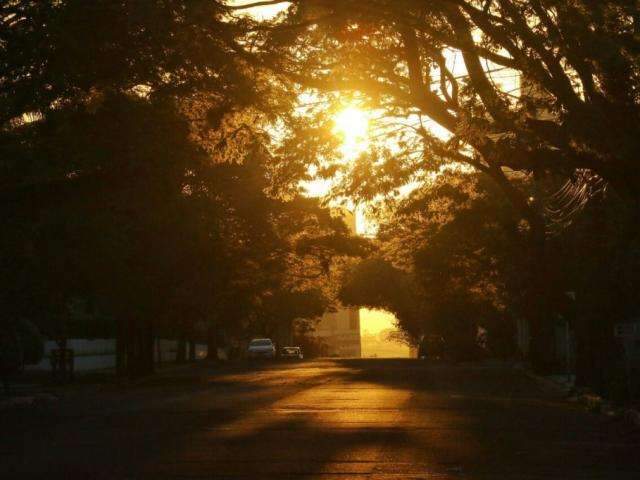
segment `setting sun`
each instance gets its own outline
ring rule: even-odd
[[[353,160],[367,148],[369,143],[368,137],[369,123],[368,113],[354,106],[349,106],[339,111],[334,115],[333,120],[334,125],[333,134],[341,139],[340,151],[344,161]],[[332,186],[332,180],[320,178],[311,181],[303,182],[304,188],[309,196],[320,197],[327,195]]]
[[[344,157],[348,159],[356,157],[366,149],[368,144],[368,138],[367,138],[369,123],[369,119],[366,112],[355,107],[348,107],[337,113],[334,119],[336,133],[343,138],[341,149]]]

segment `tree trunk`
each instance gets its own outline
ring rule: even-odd
[[[218,332],[216,323],[211,322],[208,327],[207,338],[207,359],[212,360],[218,360]]]
[[[530,343],[530,358],[533,368],[540,373],[552,373],[555,357],[554,324],[553,311],[550,300],[551,296],[551,288],[555,282],[552,274],[549,256],[547,250],[548,244],[544,230],[544,224],[532,225],[530,265],[530,286],[528,294],[527,308],[530,321],[531,338]]]
[[[595,251],[589,263],[592,267],[586,274],[579,297],[575,324],[576,336],[576,385],[591,388],[600,393],[619,397],[630,393],[627,358],[620,342],[614,336],[615,323],[628,321],[636,315],[640,306],[637,299],[638,275],[640,268],[640,205],[633,206],[634,202],[626,201],[626,210],[619,209],[619,202],[614,203],[617,216],[611,217],[610,206],[603,202],[592,204],[590,213],[591,219],[588,232]]]
[[[135,377],[149,375],[154,372],[153,332],[151,321],[146,320],[144,321],[131,321],[127,322],[123,321],[119,321],[118,336],[116,342],[116,368],[118,375],[122,376]]]
[[[576,378],[575,382],[576,386],[583,387],[593,386],[594,382],[594,362],[593,347],[589,330],[586,324],[589,320],[583,316],[575,327],[576,335]]]
[[[178,337],[177,346],[176,359],[176,363],[182,363],[186,362],[186,338],[184,334],[185,333],[181,333],[179,339]]]
[[[128,348],[127,344],[129,336],[127,334],[127,324],[120,316],[117,321],[116,342],[116,374],[120,377],[126,376],[127,370],[127,354]]]
[[[530,205],[524,195],[518,189],[513,186],[500,167],[494,166],[486,172],[501,188],[513,206],[529,224],[530,230],[527,245],[529,252],[525,252],[529,258],[529,283],[526,293],[526,301],[524,315],[529,320],[530,330],[530,340],[529,357],[534,369],[542,373],[549,373],[553,366],[554,354],[554,343],[553,314],[550,301],[550,289],[553,283],[547,249],[547,243],[544,220],[534,205]]]
[[[154,345],[153,326],[152,321],[147,319],[141,323],[139,334],[139,339],[141,347],[140,349],[139,370],[139,375],[141,376],[153,374],[155,370],[154,355]]]
[[[196,358],[196,345],[194,340],[190,339],[188,342],[189,350],[189,361],[191,362],[195,362]]]

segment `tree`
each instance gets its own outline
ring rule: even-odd
[[[458,357],[473,356],[478,353],[477,341],[479,329],[485,330],[488,346],[493,353],[504,356],[515,352],[515,318],[521,317],[528,306],[526,302],[531,281],[526,270],[528,259],[525,252],[528,244],[526,233],[522,231],[518,216],[508,201],[496,192],[497,186],[485,176],[468,172],[446,172],[437,178],[430,187],[416,191],[404,202],[396,215],[382,228],[381,239],[391,244],[386,248],[412,267],[426,297],[425,302],[432,326],[432,334],[443,336]],[[413,238],[407,238],[406,230],[414,231]]]
[[[568,173],[578,169],[588,169],[608,180],[632,206],[637,196],[629,188],[637,176],[623,180],[618,177],[633,172],[638,105],[636,96],[637,40],[634,36],[638,23],[637,7],[626,1],[609,2],[537,0],[474,0],[421,2],[378,0],[365,7],[361,2],[297,1],[290,9],[287,17],[271,28],[273,44],[293,43],[292,56],[278,64],[303,84],[324,90],[356,91],[366,95],[366,102],[392,116],[402,116],[410,112],[427,116],[453,136],[446,144],[432,137],[433,148],[455,159],[471,164],[482,171],[505,167],[515,170]],[[625,134],[597,134],[603,124],[627,125]],[[520,79],[510,82],[513,91],[505,90],[505,74]],[[452,66],[453,52],[461,63]]]
[[[631,241],[637,237],[638,196],[634,166],[638,120],[637,81],[637,6],[627,2],[496,0],[474,0],[422,2],[382,0],[373,2],[295,1],[285,17],[264,28],[275,48],[291,44],[290,55],[276,64],[294,81],[314,92],[350,94],[383,118],[377,127],[377,137],[384,137],[383,146],[363,156],[344,178],[351,179],[350,190],[366,198],[393,191],[408,182],[428,182],[430,175],[448,162],[466,164],[492,178],[528,224],[531,279],[528,313],[534,333],[532,350],[538,365],[549,355],[552,297],[558,293],[550,290],[554,254],[549,252],[545,204],[552,194],[543,188],[562,179],[575,192],[573,204],[583,204],[583,194],[594,190],[603,178],[621,198],[629,213],[623,235]],[[513,172],[529,175],[537,186],[535,195],[519,188]],[[384,148],[389,138],[394,138],[395,148]],[[616,125],[599,135],[603,125]],[[572,207],[562,214],[576,213]]]
[[[270,82],[258,74],[250,46],[240,38],[243,30],[227,18],[227,9],[219,2],[64,1],[52,3],[17,1],[1,6],[0,143],[3,174],[0,191],[9,228],[3,236],[3,263],[18,276],[3,275],[3,311],[9,316],[27,316],[41,321],[45,316],[62,319],[70,301],[78,296],[99,303],[117,320],[118,371],[133,375],[148,373],[153,369],[152,336],[159,319],[181,310],[206,310],[209,305],[183,293],[199,282],[198,294],[217,282],[208,275],[194,282],[194,272],[203,272],[198,260],[220,260],[218,256],[195,257],[216,246],[216,239],[231,239],[217,233],[233,225],[234,218],[225,218],[228,212],[242,207],[241,203],[193,194],[199,187],[211,188],[211,181],[220,170],[213,167],[216,162],[242,162],[241,155],[214,155],[225,141],[250,136],[259,128],[256,121],[233,122],[248,111],[275,114],[267,90],[275,90]],[[256,185],[243,207],[248,212],[250,200],[263,200],[262,185]],[[201,207],[224,205],[203,220]],[[260,215],[260,205],[254,205],[255,216]]]
[[[527,247],[526,235],[520,231],[517,216],[508,202],[494,191],[497,187],[487,178],[472,172],[450,171],[442,174],[427,187],[415,190],[409,197],[400,201],[393,214],[381,223],[378,239],[380,259],[359,265],[342,292],[347,302],[389,310],[397,316],[401,329],[418,345],[424,336],[444,338],[450,354],[460,358],[470,358],[478,353],[478,328],[487,332],[488,346],[492,353],[503,356],[514,354],[514,318],[520,316],[526,306],[524,291],[527,287],[527,277],[520,273],[523,265],[522,249]]]
[[[372,257],[356,265],[349,273],[344,282],[340,292],[340,301],[346,305],[386,310],[394,314],[398,320],[400,328],[407,333],[415,344],[430,328],[426,312],[425,295],[415,277],[410,273],[397,268],[384,258]]]
[[[237,337],[256,334],[267,335],[277,334],[290,338],[293,320],[319,317],[333,302],[337,274],[348,257],[362,256],[367,250],[367,242],[354,237],[340,218],[321,205],[318,199],[272,195],[270,168],[273,160],[268,151],[255,144],[238,163],[216,165],[212,170],[213,175],[192,189],[189,200],[198,204],[194,237],[201,235],[200,247],[188,250],[196,253],[193,260],[198,272],[187,285],[185,296],[193,301],[209,325],[212,350],[219,336],[213,330],[217,328]]]

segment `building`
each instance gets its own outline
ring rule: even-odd
[[[325,313],[315,327],[315,331],[311,333],[312,336],[321,340],[326,347],[324,354],[328,356],[349,357],[361,357],[360,321],[359,308],[346,308],[342,307],[335,312],[331,312]]]
[[[314,331],[309,335],[322,341],[326,348],[323,353],[328,356],[351,357],[361,357],[360,316],[359,308],[352,308],[340,307],[334,312],[328,312],[324,314],[316,325]],[[344,210],[336,212],[342,216],[345,222],[350,228],[352,233],[356,234],[356,222],[355,215],[351,212]]]

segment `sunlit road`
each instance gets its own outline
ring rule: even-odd
[[[97,393],[93,387],[63,396],[60,400],[29,411],[1,413],[0,472],[7,478],[174,478],[437,479],[640,479],[640,436],[621,421],[589,413],[541,389],[520,371],[504,368],[484,368],[429,366],[414,360],[355,360],[351,361],[323,361],[214,369],[203,365],[125,389],[107,388]]]

